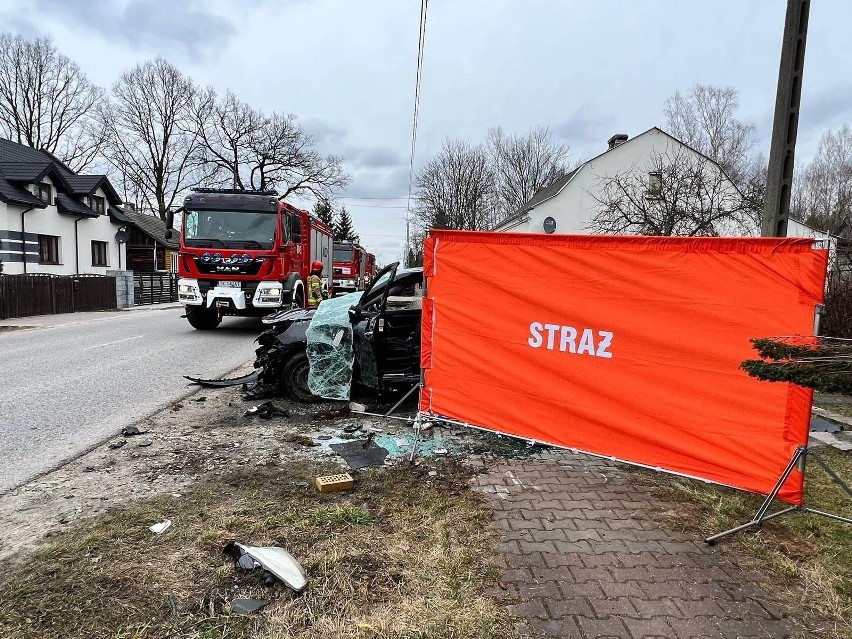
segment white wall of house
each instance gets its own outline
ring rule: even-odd
[[[598,198],[606,181],[616,176],[635,173],[646,175],[654,157],[670,155],[683,151],[700,156],[696,152],[658,129],[651,129],[607,151],[585,163],[556,196],[539,204],[516,221],[505,224],[494,230],[518,232],[544,233],[544,220],[549,216],[557,221],[556,234],[591,234],[590,223],[601,207]],[[735,186],[731,183],[730,188],[735,191]]]
[[[126,268],[126,246],[116,244],[115,235],[120,225],[111,221],[109,215],[102,215],[96,218],[82,218],[77,225],[77,243],[79,247],[79,272],[75,247],[75,221],[78,216],[58,213],[55,203],[56,192],[54,188],[52,205],[44,209],[35,208],[24,214],[24,229],[27,236],[26,251],[38,255],[39,247],[37,239],[29,234],[59,237],[59,264],[26,263],[26,273],[76,274],[106,274],[106,270],[119,269],[119,249],[121,252],[121,267]],[[21,231],[21,214],[27,207],[0,203],[0,229],[11,231]],[[92,245],[93,239],[107,244],[108,266],[93,266]],[[25,272],[23,262],[4,259],[3,270],[4,274],[21,274]],[[3,239],[0,255],[12,251],[20,251],[20,242]],[[101,189],[97,189],[94,195],[105,196]],[[50,183],[50,178],[45,178],[44,182]]]

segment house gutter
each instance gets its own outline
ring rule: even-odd
[[[78,222],[86,218],[88,216],[81,216],[76,219],[74,223],[75,229],[75,266],[76,274],[80,275],[79,264],[79,252],[78,229]]]
[[[36,207],[31,206],[21,212],[21,252],[23,263],[23,273],[27,275],[26,249],[25,230],[25,214],[31,211]]]

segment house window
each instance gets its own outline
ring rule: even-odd
[[[40,183],[38,186],[38,198],[48,205],[52,204],[51,196],[52,194],[51,185],[46,183]]]
[[[92,249],[92,266],[108,266],[108,243],[106,242],[93,240],[91,243]]]
[[[59,237],[46,235],[38,235],[39,251],[39,264],[59,264]]]
[[[658,197],[661,195],[662,187],[662,174],[659,172],[650,172],[648,175],[648,195],[652,197]]]
[[[92,207],[95,212],[102,215],[105,213],[105,198],[100,196],[92,196]]]

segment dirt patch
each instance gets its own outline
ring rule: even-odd
[[[422,469],[405,466],[359,473],[354,491],[321,495],[310,483],[317,473],[339,472],[339,466],[306,461],[281,468],[246,468],[195,486],[180,497],[162,496],[140,500],[76,525],[53,537],[51,544],[0,576],[0,636],[47,639],[73,637],[270,637],[466,637],[513,636],[509,616],[483,592],[496,578],[496,569],[488,564],[493,542],[485,529],[489,516],[474,493],[462,489],[470,471],[446,464],[439,478],[426,484]],[[261,571],[239,571],[221,549],[231,539],[258,545],[279,545],[298,557],[310,578],[309,588],[299,596],[279,584],[265,588]],[[260,615],[232,615],[228,603],[235,598],[263,598],[272,602]],[[171,518],[172,527],[157,537],[147,530],[152,521]]]

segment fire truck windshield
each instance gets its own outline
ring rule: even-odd
[[[353,249],[333,249],[333,262],[351,262],[353,258]]]
[[[273,247],[277,225],[277,215],[273,212],[234,211],[228,210],[190,210],[186,213],[183,231],[183,238],[187,246],[203,247],[204,246],[245,247],[250,244],[252,248],[262,248],[267,249]]]

